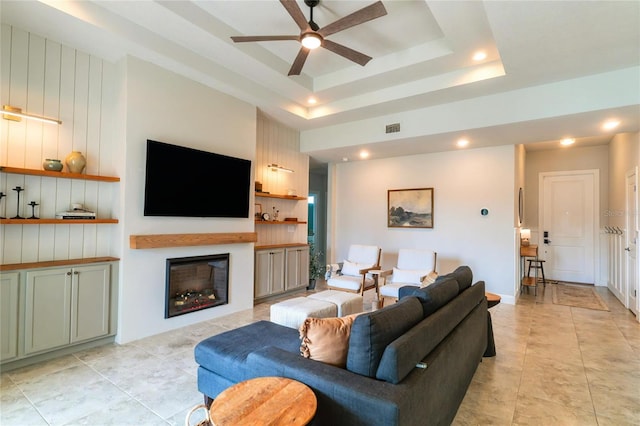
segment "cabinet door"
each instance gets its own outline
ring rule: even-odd
[[[298,247],[296,248],[288,248],[286,251],[287,255],[286,274],[286,286],[287,290],[290,290],[308,286],[308,275],[309,255],[309,251],[308,247]]]
[[[77,342],[109,334],[110,306],[110,265],[92,265],[72,268],[72,277],[71,343]]]
[[[13,272],[0,274],[0,360],[5,361],[17,357],[18,325],[19,273]]]
[[[70,340],[71,291],[72,273],[70,268],[59,268],[26,272],[25,328],[25,353],[28,354],[68,344]]]
[[[276,249],[270,250],[271,260],[271,294],[275,294],[283,292],[285,289],[285,253],[284,249]]]
[[[264,297],[270,295],[270,270],[271,256],[269,250],[261,250],[255,252],[255,270],[254,293],[254,298]]]

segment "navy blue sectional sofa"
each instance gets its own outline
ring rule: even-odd
[[[199,343],[195,349],[195,359],[198,364],[198,388],[209,401],[230,386],[241,381],[260,376],[276,376],[292,378],[308,385],[317,396],[318,406],[313,425],[442,425],[451,423],[487,346],[487,306],[484,281],[473,284],[471,270],[464,265],[425,288],[405,287],[401,289],[399,303],[359,315],[352,324],[346,368],[340,368],[302,357],[299,351],[299,331],[266,321],[261,321],[211,337]]]

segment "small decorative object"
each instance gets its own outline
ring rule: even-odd
[[[309,285],[307,288],[309,291],[315,289],[317,279],[323,276],[325,271],[325,267],[322,262],[322,252],[316,251],[315,245],[311,242],[309,245]]]
[[[258,181],[255,181],[255,191],[258,192],[262,192],[262,183]]]
[[[0,201],[7,195],[2,192],[0,192]],[[0,219],[5,219],[5,217],[4,216],[0,216]]]
[[[81,152],[77,151],[73,151],[65,158],[65,162],[70,173],[82,173],[86,165],[86,159]]]
[[[255,208],[255,218],[258,220],[260,220],[262,216],[262,206],[260,203],[256,203],[254,204]]]
[[[297,222],[297,218],[295,217],[285,217],[284,220],[286,222]]]
[[[531,230],[527,228],[523,228],[520,232],[521,240],[521,245],[525,247],[530,246]]]
[[[25,190],[23,188],[19,186],[18,186],[15,188],[12,189],[17,192],[17,209],[16,216],[14,217],[11,218],[13,219],[25,219],[19,215],[20,199],[20,192]]]
[[[270,221],[271,219],[271,217],[269,213],[265,212],[264,214],[263,212],[261,217],[263,221]]]
[[[421,188],[416,189],[388,190],[388,227],[415,228],[434,228],[433,218],[434,206],[434,188]]]
[[[275,205],[273,208],[273,218],[272,216],[273,221],[277,221],[278,220],[279,210],[276,210]]]
[[[28,205],[32,207],[32,216],[28,218],[31,219],[39,219],[39,218],[35,216],[35,207],[39,205],[39,204],[34,201],[31,201]]]
[[[45,159],[43,163],[43,169],[47,171],[52,171],[59,172],[63,169],[63,165],[61,161],[57,159]]]

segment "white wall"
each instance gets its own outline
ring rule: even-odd
[[[255,227],[253,217],[244,219],[143,217],[143,204],[146,139],[152,139],[255,161],[256,144],[256,111],[255,107],[146,62],[130,57],[126,59],[126,169],[124,175],[124,223],[121,267],[120,310],[118,342],[126,342],[253,307],[253,244],[240,244],[142,250],[131,250],[128,244],[130,235],[176,233],[253,232]],[[167,258],[210,254],[230,253],[229,304],[168,319],[164,319],[165,277],[165,263]],[[177,164],[166,173],[182,173],[188,171],[188,165]],[[212,188],[224,182],[212,182]]]
[[[514,146],[498,147],[335,164],[330,172],[329,202],[333,217],[330,229],[330,260],[334,262],[342,261],[346,257],[349,245],[354,243],[380,245],[383,250],[382,266],[389,269],[395,265],[399,248],[428,248],[438,252],[437,270],[442,274],[450,272],[460,265],[469,265],[473,271],[475,280],[485,280],[488,291],[503,295],[506,302],[514,302],[515,250],[513,241],[515,158]],[[434,229],[404,229],[387,227],[387,190],[409,188],[434,188]],[[484,207],[490,211],[486,217],[479,213]]]
[[[636,167],[640,164],[640,133],[625,133],[616,135],[611,142],[608,149],[609,169],[609,184],[607,188],[609,196],[608,203],[603,204],[604,216],[603,225],[617,226],[622,229],[626,229],[625,217],[624,213],[626,210],[626,173]]]

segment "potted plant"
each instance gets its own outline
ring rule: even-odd
[[[325,267],[322,262],[322,252],[317,251],[313,243],[309,243],[309,286],[306,288],[309,290],[315,290],[316,280],[324,275]]]

